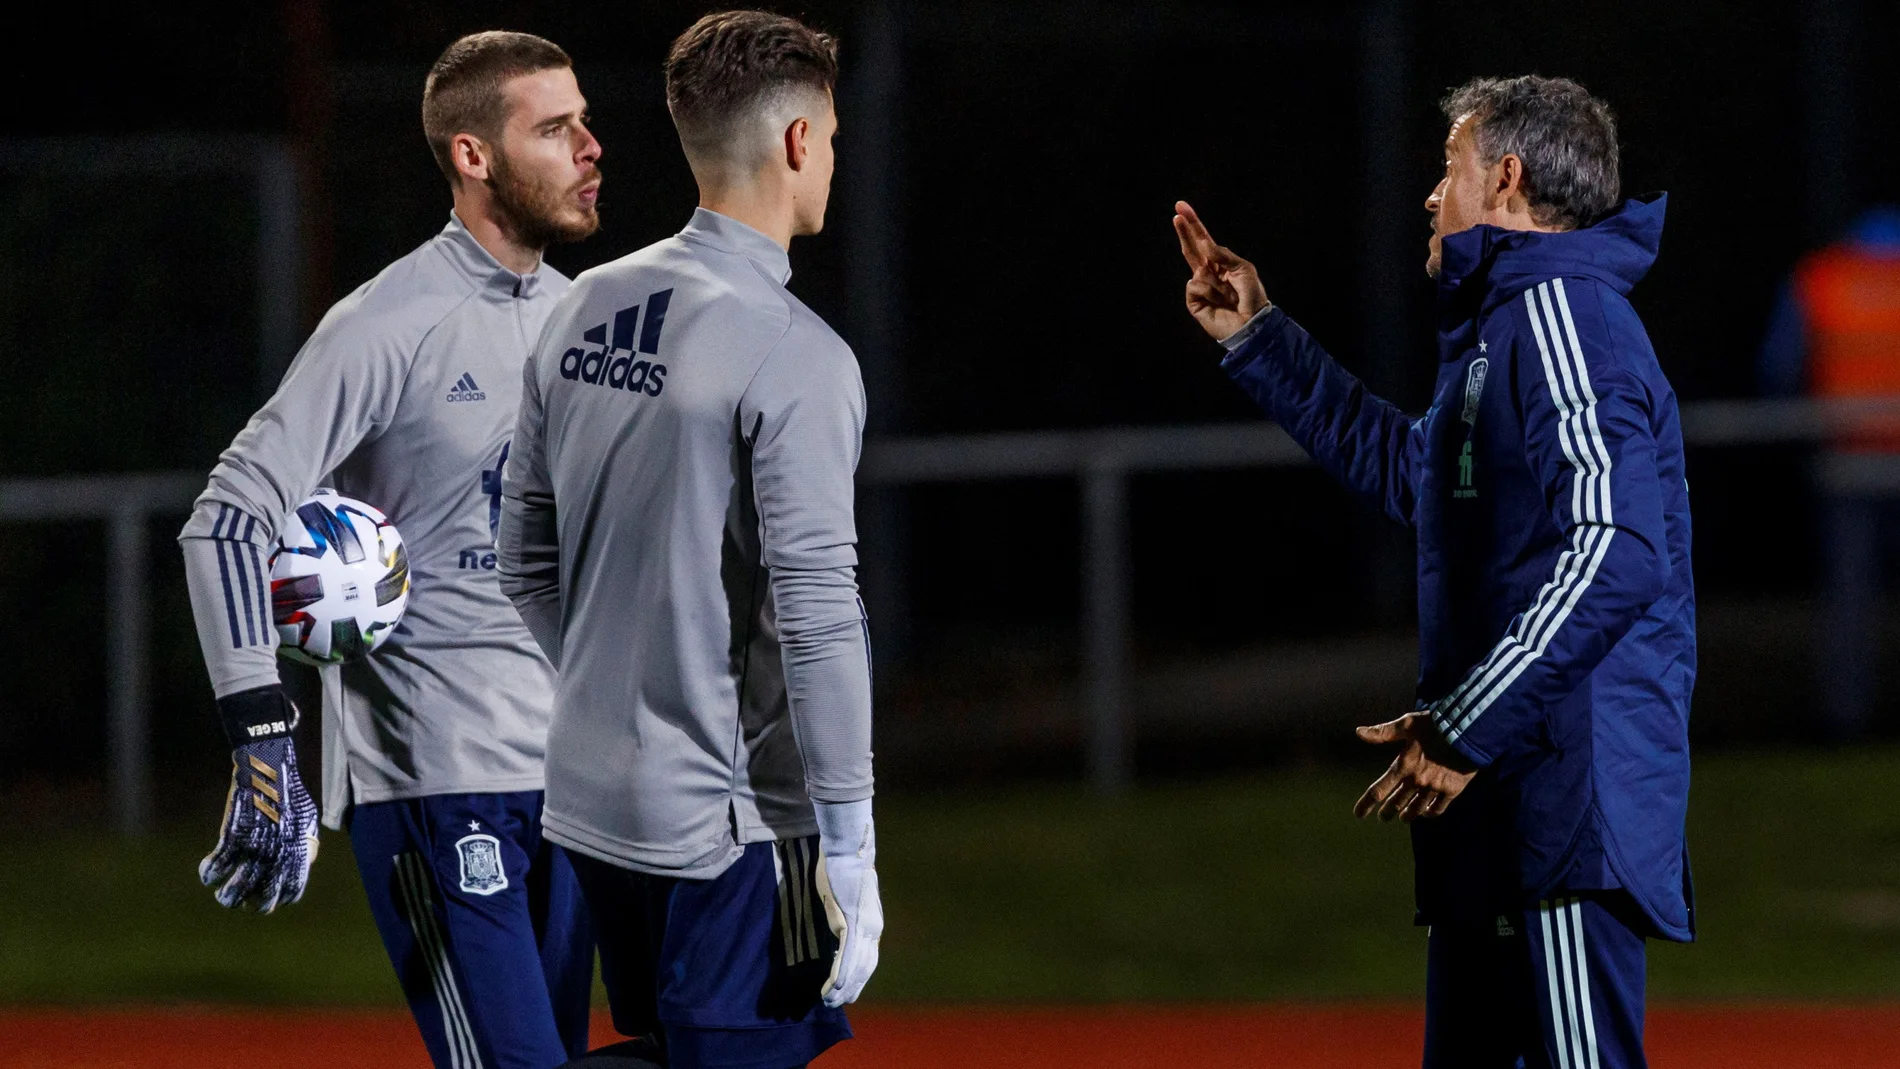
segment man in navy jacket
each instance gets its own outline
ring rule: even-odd
[[[1664,197],[1618,202],[1618,148],[1610,110],[1572,81],[1534,77],[1475,80],[1447,97],[1446,174],[1425,204],[1434,221],[1428,270],[1438,286],[1439,369],[1431,408],[1417,419],[1372,395],[1267,298],[1252,265],[1214,242],[1189,205],[1178,203],[1174,223],[1193,276],[1186,289],[1189,312],[1229,350],[1222,367],[1331,474],[1416,531],[1421,649],[1416,712],[1358,732],[1367,742],[1404,745],[1389,771],[1362,795],[1355,812],[1413,823],[1418,922],[1429,925],[1426,1067],[1641,1067],[1645,938],[1693,939],[1694,921],[1684,833],[1689,775],[1687,724],[1696,665],[1690,514],[1676,399],[1627,295],[1658,254]]]

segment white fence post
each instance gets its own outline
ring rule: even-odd
[[[1099,794],[1110,795],[1123,792],[1132,778],[1127,688],[1131,628],[1128,583],[1127,472],[1111,454],[1091,459],[1082,477],[1083,523],[1083,608],[1085,699],[1088,768],[1092,785]]]
[[[258,396],[269,396],[276,390],[299,345],[304,326],[299,315],[302,252],[302,206],[295,160],[287,143],[266,140],[256,146],[254,183],[259,218],[256,239],[256,305],[258,320]]]
[[[109,796],[115,825],[122,834],[140,836],[150,833],[152,815],[149,734],[147,566],[144,502],[129,495],[114,508],[108,520],[108,609],[107,644]]]
[[[0,522],[68,522],[76,520],[103,520],[107,526],[107,551],[100,567],[105,589],[102,652],[106,689],[108,795],[115,829],[130,835],[144,835],[152,828],[153,814],[150,739],[150,636],[152,624],[148,595],[149,560],[145,525],[154,513],[185,513],[203,486],[204,478],[197,473],[180,472],[0,480]]]

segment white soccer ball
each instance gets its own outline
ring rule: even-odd
[[[289,517],[270,556],[272,608],[281,656],[309,665],[334,665],[363,658],[384,643],[394,632],[405,610],[410,586],[410,570],[402,538],[384,514],[373,506],[320,488]]]

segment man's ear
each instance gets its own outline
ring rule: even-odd
[[[457,171],[463,178],[481,182],[487,181],[490,176],[490,163],[489,150],[485,143],[471,134],[461,133],[452,138],[450,146],[450,157]]]
[[[1494,170],[1493,198],[1496,206],[1507,208],[1517,198],[1528,198],[1524,180],[1524,166],[1520,157],[1507,153],[1500,158]]]
[[[808,119],[802,117],[795,120],[785,129],[784,140],[787,166],[794,171],[801,171],[810,154],[808,140],[811,125]]]

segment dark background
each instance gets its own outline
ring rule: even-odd
[[[1473,75],[1534,72],[1575,77],[1612,104],[1622,125],[1624,192],[1670,191],[1663,257],[1633,299],[1683,400],[1750,396],[1755,350],[1772,301],[1797,256],[1831,238],[1860,205],[1899,198],[1900,6],[1874,3],[1497,5],[1384,1],[1349,4],[816,4],[781,8],[842,36],[840,176],[827,232],[794,245],[794,289],[852,341],[867,369],[874,437],[1257,419],[1215,366],[1218,351],[1183,312],[1171,201],[1192,200],[1221,240],[1260,263],[1270,293],[1354,370],[1404,405],[1422,405],[1432,370],[1423,201],[1441,169],[1439,96]],[[419,132],[422,74],[448,40],[477,28],[543,33],[571,52],[604,150],[603,232],[548,259],[570,275],[674,232],[696,198],[666,115],[658,71],[666,46],[707,4],[288,3],[73,8],[14,40],[0,138],[226,132],[288,139],[305,169],[303,323],[440,228],[450,204]],[[253,242],[257,207],[244,177],[139,178],[80,169],[0,173],[0,477],[208,468],[261,399]],[[877,590],[884,782],[1074,773],[1078,506],[1068,480],[1022,480],[889,492],[872,527],[893,590]],[[1407,655],[1409,542],[1311,470],[1138,476],[1133,485],[1133,564],[1138,678],[1218,678],[1277,650],[1365,642],[1383,665]],[[1816,529],[1801,446],[1693,452],[1705,664],[1694,728],[1702,746],[1811,740]],[[97,524],[0,526],[0,790],[53,800],[93,788],[103,771],[102,533]],[[1268,699],[1258,718],[1174,721],[1136,706],[1141,774],[1174,775],[1336,753],[1353,718],[1397,712],[1402,685],[1369,709],[1350,686],[1316,686],[1301,717]],[[162,768],[197,774],[222,762],[172,537],[180,516],[152,522],[155,737]],[[895,109],[881,127],[864,105],[861,44],[878,27],[897,36]],[[1872,734],[1893,734],[1892,694],[1884,690]]]

